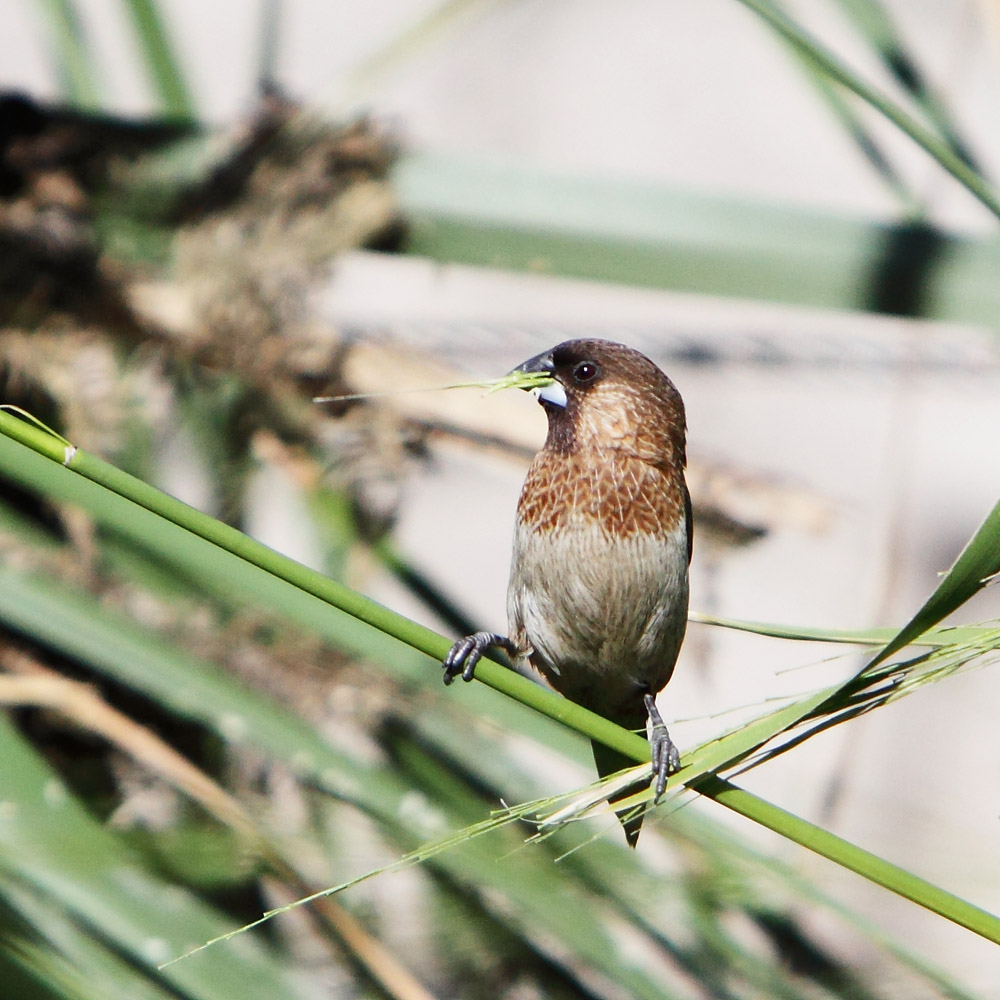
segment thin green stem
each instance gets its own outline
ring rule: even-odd
[[[55,470],[46,462],[45,490],[54,494],[70,495],[77,475],[167,521],[437,660],[441,660],[450,646],[448,639],[385,608],[329,578],[290,559],[92,455],[67,446],[62,439],[0,409],[0,464],[27,486],[41,488],[28,460],[39,455],[63,467]],[[856,846],[737,787],[711,773],[700,772],[689,779],[689,788],[813,851],[999,944],[1000,919],[995,917]],[[642,764],[650,759],[647,740],[537,685],[496,662],[484,659],[477,668],[476,679],[590,738],[595,739]],[[18,463],[15,451],[21,451],[22,461]]]
[[[832,79],[872,106],[919,145],[996,217],[1000,220],[1000,199],[992,187],[956,153],[952,146],[919,122],[878,90],[865,82],[845,66],[835,55],[801,27],[774,6],[771,0],[739,0],[766,21],[793,49],[812,62]]]
[[[838,5],[846,17],[854,23],[860,36],[867,41],[899,86],[905,90],[959,157],[974,168],[978,169],[968,144],[960,136],[957,124],[953,119],[945,103],[939,99],[916,63],[882,0],[837,0]]]
[[[166,29],[156,5],[150,0],[126,0],[125,5],[132,19],[144,55],[147,71],[158,94],[164,111],[169,117],[192,122],[197,120],[196,108],[182,70],[171,45]]]
[[[459,18],[482,6],[480,0],[443,0],[385,44],[364,57],[334,84],[334,109],[341,112],[371,101],[377,88],[384,80],[422,52]]]
[[[86,35],[75,7],[69,0],[48,0],[42,6],[47,11],[55,54],[55,61],[63,97],[77,107],[90,110],[100,106],[100,86],[92,48],[88,47]]]
[[[995,943],[1000,945],[1000,918],[857,846],[824,829],[778,807],[715,775],[706,775],[691,783],[691,788],[727,808],[767,828],[897,894]]]

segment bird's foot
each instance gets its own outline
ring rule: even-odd
[[[654,804],[658,802],[664,791],[668,776],[680,769],[680,758],[678,749],[670,737],[666,726],[656,706],[654,698],[651,694],[645,694],[644,703],[649,717],[651,732],[650,731],[652,771],[655,782]]]
[[[514,645],[508,638],[495,633],[480,631],[461,639],[453,645],[443,662],[445,685],[450,684],[459,674],[465,682],[473,680],[475,668],[484,653],[492,646],[502,648],[512,655],[516,652]]]

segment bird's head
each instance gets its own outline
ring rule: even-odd
[[[523,376],[532,383],[523,386],[534,393],[548,416],[549,430],[546,447],[560,452],[583,448],[627,450],[648,461],[684,463],[685,417],[682,399],[670,379],[646,356],[619,343],[595,339],[569,340],[524,362],[510,373],[510,377]]]

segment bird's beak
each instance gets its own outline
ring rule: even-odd
[[[551,351],[532,357],[511,371],[507,378],[524,377],[524,383],[520,387],[532,392],[541,401],[562,408],[567,407],[567,397],[564,387],[554,376],[554,360]]]

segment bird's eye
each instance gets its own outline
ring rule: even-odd
[[[578,364],[573,371],[573,377],[579,383],[587,383],[592,381],[598,374],[599,370],[597,365],[592,362],[586,361]]]

